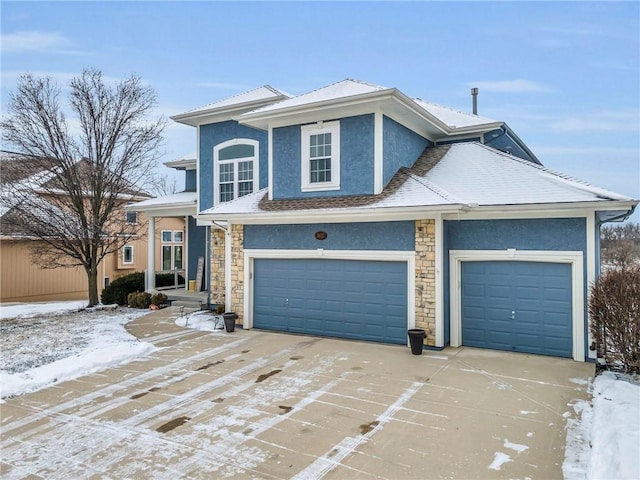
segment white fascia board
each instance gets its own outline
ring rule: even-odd
[[[170,117],[173,121],[191,126],[195,126],[235,119],[238,116],[246,112],[251,111],[270,104],[278,102],[287,98],[283,96],[278,96],[267,99],[263,99],[225,107],[213,107],[206,109],[174,115]]]
[[[163,163],[166,167],[171,168],[178,169],[191,170],[195,170],[197,161],[196,159],[189,159],[187,160],[178,160],[168,161]]]
[[[455,214],[459,212],[463,205],[444,205],[440,206],[420,207],[403,207],[385,208],[365,210],[361,209],[347,209],[337,212],[333,212],[322,209],[315,211],[306,210],[302,211],[275,212],[259,212],[247,214],[199,214],[198,218],[202,219],[219,221],[229,221],[239,224],[293,224],[316,223],[359,223],[379,221],[399,221],[436,218],[437,214]]]
[[[252,126],[261,125],[264,130],[269,123],[275,123],[274,120],[304,113],[309,113],[345,106],[351,106],[383,99],[392,96],[395,89],[386,89],[377,91],[345,97],[341,97],[298,105],[294,105],[276,110],[271,110],[264,112],[248,112],[242,115],[237,119],[240,123]]]
[[[182,206],[178,205],[169,207],[167,206],[150,207],[132,208],[126,210],[143,213],[146,217],[169,217],[192,216],[197,213],[196,204],[190,204]]]
[[[460,211],[460,219],[477,219],[498,218],[503,216],[529,214],[530,213],[535,214],[535,216],[548,218],[561,216],[584,216],[595,211],[610,210],[630,210],[639,202],[634,200],[625,202],[621,201],[603,201],[560,203],[536,204],[506,205],[475,206],[471,205],[465,205]]]

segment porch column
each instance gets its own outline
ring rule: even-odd
[[[147,273],[147,290],[155,290],[155,254],[156,250],[155,245],[155,217],[148,217],[148,250]]]

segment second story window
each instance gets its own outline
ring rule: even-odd
[[[138,222],[137,216],[137,212],[133,212],[127,211],[126,214],[126,223],[129,224],[137,224]]]
[[[336,190],[340,188],[340,125],[339,121],[306,125],[301,128],[302,139],[301,170],[302,174],[301,191],[307,191]]]
[[[226,202],[254,192],[258,189],[258,142],[250,139],[234,139],[220,144],[214,147],[214,165],[216,181],[214,187],[215,203]]]

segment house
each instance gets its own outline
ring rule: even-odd
[[[396,89],[348,79],[293,97],[267,85],[172,117],[176,121],[197,128],[197,153],[193,163],[196,199],[190,214],[206,231],[207,276],[211,301],[236,312],[243,327],[406,345],[408,328],[425,329],[425,346],[438,347],[461,345],[572,358],[579,361],[596,358],[588,328],[587,289],[599,274],[599,228],[602,223],[627,219],[639,202],[547,169],[506,123],[413,98]]]
[[[51,191],[44,184],[50,180],[49,172],[57,164],[43,159],[31,159],[13,152],[1,151],[0,156],[1,173],[0,186],[0,302],[25,302],[60,300],[83,300],[88,298],[87,275],[81,267],[63,268],[43,268],[33,262],[33,252],[41,242],[29,236],[16,219],[17,210],[12,203],[10,192],[22,182],[29,182],[34,191],[44,195]],[[134,212],[125,212],[123,204],[121,211],[123,224],[140,230],[141,234],[133,237],[116,252],[106,256],[99,266],[99,291],[120,276],[145,269],[148,263],[147,228],[145,216]],[[184,219],[163,219],[156,236],[154,257],[167,271],[182,267],[181,263],[184,240]],[[149,196],[140,192],[132,196],[134,200],[141,200]]]

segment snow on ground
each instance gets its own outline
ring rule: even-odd
[[[192,329],[213,332],[225,331],[223,316],[221,315],[215,315],[210,312],[202,311],[196,311],[192,313],[186,313],[176,319],[175,324],[181,327],[191,328]]]
[[[120,308],[113,310],[85,309],[78,311],[87,302],[54,302],[48,303],[1,306],[0,329],[0,399],[38,390],[59,381],[68,380],[124,363],[148,354],[156,348],[152,344],[140,341],[125,330],[124,325],[130,321],[148,313],[148,311]]]
[[[619,480],[640,478],[640,459],[637,448],[640,443],[640,384],[632,377],[605,372],[596,378],[590,388],[594,397],[591,402],[581,401],[572,406],[580,419],[569,420],[567,427],[567,440],[563,470],[565,480],[592,479],[615,479]]]
[[[73,301],[66,301],[42,303],[28,303],[6,304],[0,304],[0,319],[13,318],[28,318],[44,314],[58,314],[70,312],[76,312],[84,308],[89,303],[85,300],[77,300]]]

